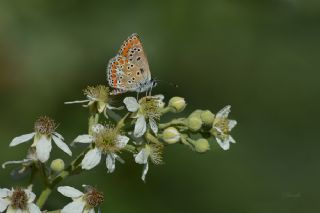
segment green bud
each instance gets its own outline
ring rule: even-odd
[[[187,121],[188,121],[188,126],[190,130],[194,131],[198,131],[202,126],[202,120],[198,117],[194,116],[190,116],[192,117],[189,117]]]
[[[169,127],[167,128],[163,131],[162,138],[165,142],[169,144],[173,144],[179,141],[180,139],[180,134],[178,130],[176,128],[172,127]]]
[[[215,117],[214,115],[211,111],[207,110],[206,110],[202,112],[200,116],[202,121],[203,121],[204,124],[210,126],[208,125],[212,125],[213,122]]]
[[[201,153],[203,153],[209,150],[210,150],[210,146],[208,140],[204,139],[205,138],[202,138],[198,139],[199,140],[193,142],[194,148],[195,146],[195,151]]]
[[[173,113],[174,112],[180,112],[184,110],[186,106],[186,103],[184,98],[180,97],[172,97],[169,101],[168,106],[171,107]]]
[[[64,170],[65,166],[64,161],[61,159],[56,159],[52,161],[50,167],[54,172],[62,172],[60,171]]]
[[[200,118],[200,116],[203,111],[203,110],[198,109],[194,111],[188,116],[191,117],[196,117]]]

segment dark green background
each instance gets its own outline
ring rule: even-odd
[[[127,161],[125,165],[118,164],[114,174],[107,174],[104,164],[81,176],[68,179],[65,184],[77,186],[89,184],[103,188],[106,198],[101,212],[215,212],[268,213],[272,212],[291,213],[320,213],[319,177],[319,109],[320,105],[319,94],[320,5],[317,1],[291,0],[259,0],[158,1],[76,1],[6,0],[0,2],[0,115],[0,162],[23,158],[27,144],[12,148],[7,147],[13,137],[32,131],[34,119],[45,114],[54,117],[60,124],[58,131],[63,134],[68,142],[86,131],[87,111],[79,106],[65,106],[62,102],[82,98],[82,89],[89,85],[106,84],[105,68],[108,60],[115,55],[122,41],[133,32],[139,33],[143,41],[153,76],[161,80],[178,84],[180,88],[175,88],[165,83],[160,84],[153,92],[165,94],[167,99],[175,95],[185,97],[188,103],[187,113],[197,108],[210,109],[215,112],[227,104],[232,104],[231,117],[239,121],[232,133],[238,143],[225,153],[214,143],[210,152],[202,155],[194,153],[180,145],[169,146],[165,154],[166,165],[150,167],[146,185],[140,180],[141,166],[134,163],[131,155],[124,155]],[[57,209],[70,200],[54,193],[49,202],[48,209]],[[0,187],[23,184],[17,181],[13,183],[9,178],[10,169],[0,170]],[[61,151],[56,151],[55,156],[67,158]]]

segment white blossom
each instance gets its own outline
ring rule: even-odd
[[[152,96],[144,97],[139,100],[139,102],[133,97],[126,97],[123,101],[126,106],[126,107],[129,112],[133,112],[134,114],[133,118],[136,118],[136,121],[134,129],[134,136],[137,137],[141,137],[146,132],[147,128],[147,120],[148,122],[150,127],[153,132],[157,135],[158,131],[158,126],[156,120],[160,119],[160,111],[162,104],[163,106],[163,101],[164,97],[161,95],[155,95],[157,96]]]
[[[212,127],[211,132],[215,137],[217,141],[217,142],[223,150],[228,150],[230,147],[230,143],[236,143],[236,142],[230,134],[230,131],[236,126],[237,122],[236,120],[232,120],[228,119],[228,116],[231,111],[231,107],[230,104],[219,111],[215,116]]]
[[[33,143],[32,143],[31,147],[36,149],[36,153],[37,159],[41,161],[43,163],[47,161],[49,159],[51,150],[52,150],[52,139],[56,145],[63,151],[72,157],[72,153],[70,149],[67,144],[64,143],[62,135],[55,131],[56,127],[56,126],[53,120],[45,116],[43,116],[38,119],[35,123],[35,132],[29,133],[30,134],[25,134],[14,138],[9,145],[11,147],[27,142],[33,139]]]
[[[72,199],[73,201],[64,206],[60,213],[93,213],[95,212],[94,208],[99,206],[103,201],[104,198],[102,193],[98,191],[93,187],[92,187],[84,185],[82,186],[86,188],[84,193],[72,187],[68,186],[61,186],[56,189],[63,195]]]
[[[93,143],[94,145],[85,155],[81,163],[82,169],[89,170],[93,168],[99,164],[103,155],[106,155],[106,165],[108,173],[112,173],[115,169],[115,164],[116,160],[120,161],[121,163],[125,163],[117,153],[126,146],[129,140],[127,136],[119,134],[115,128],[109,127],[104,127],[98,123],[98,127],[96,124],[93,128],[94,135],[81,135],[77,137],[74,141],[76,143],[89,143],[87,144]]]
[[[36,195],[29,189],[24,189],[20,188],[14,189],[12,188],[11,190],[4,188],[0,188],[0,212],[4,212],[6,210],[7,213],[41,213],[40,209],[39,208],[34,202]]]

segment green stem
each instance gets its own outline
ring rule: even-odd
[[[145,135],[146,140],[151,142],[155,144],[162,145],[163,145],[161,142],[148,131],[147,131]]]
[[[186,119],[184,118],[177,118],[179,119],[174,119],[171,121],[166,123],[160,124],[159,123],[159,128],[162,129],[164,129],[168,127],[177,125],[181,125],[185,126],[186,124]]]
[[[66,169],[65,169],[51,181],[50,182],[46,176],[46,187],[41,193],[37,201],[37,204],[40,209],[43,207],[51,193],[54,188],[63,180],[76,172],[80,169],[79,165],[80,165],[82,160],[87,152],[90,148],[90,146],[86,149],[75,158]],[[92,126],[98,123],[99,119],[99,114],[92,111],[94,110],[90,109],[89,126],[88,130],[89,134],[92,132]],[[42,165],[39,170],[42,171]]]

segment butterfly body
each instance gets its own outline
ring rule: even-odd
[[[131,34],[123,43],[118,54],[114,58],[110,59],[108,64],[107,71],[108,82],[110,86],[115,89],[112,92],[114,95],[127,92],[129,91],[138,93],[150,90],[156,84],[155,80],[151,79],[151,75],[147,58],[144,52],[142,44],[137,34]]]

